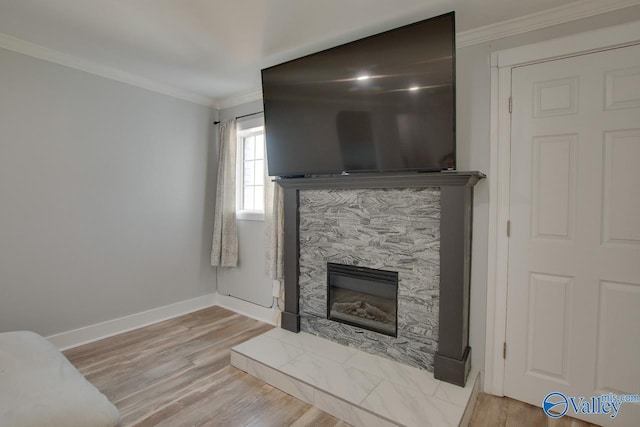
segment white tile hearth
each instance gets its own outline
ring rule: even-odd
[[[452,403],[418,392],[417,390],[384,381],[379,384],[374,391],[360,404],[363,408],[392,419],[402,425],[413,426],[455,426],[459,424],[463,410]]]
[[[398,385],[416,389],[428,395],[433,395],[441,382],[434,379],[433,374],[425,370],[419,369],[364,352],[356,352],[346,363],[350,366],[359,368],[364,371],[381,377],[385,380]],[[463,388],[457,387],[463,390]]]
[[[344,363],[358,351],[354,349],[308,333],[298,334],[279,328],[273,330],[283,331],[278,333],[281,341],[290,344],[304,348],[308,352],[333,360],[337,362]],[[274,332],[271,331],[264,335],[270,335]]]
[[[381,378],[363,371],[311,353],[305,353],[280,368],[283,373],[300,380],[333,395],[346,400],[361,402],[369,395],[380,382]]]
[[[278,339],[274,339],[269,336],[262,335],[236,346],[236,351],[242,354],[252,354],[255,360],[273,368],[278,368],[286,364],[306,352],[301,347],[288,344]]]
[[[479,383],[477,371],[472,371],[464,388],[435,380],[432,373],[402,364],[302,332],[297,334],[277,328],[233,348],[231,354],[231,365],[257,378],[346,422],[356,426],[458,426],[467,424],[474,404]]]

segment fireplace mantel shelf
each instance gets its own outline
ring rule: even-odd
[[[476,171],[453,171],[451,172],[415,173],[388,173],[337,175],[296,178],[276,179],[275,182],[284,188],[299,189],[349,189],[392,188],[427,187],[454,186],[465,186],[472,187],[481,179],[486,178],[483,173]]]

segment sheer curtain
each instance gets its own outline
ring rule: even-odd
[[[212,240],[211,265],[222,267],[236,267],[238,260],[238,237],[236,223],[236,171],[237,141],[236,120],[232,119],[218,123],[218,166],[213,235]]]
[[[271,180],[275,177],[268,177],[265,183],[265,224],[266,242],[267,246],[266,251],[266,262],[265,269],[267,274],[273,281],[273,296],[276,297],[277,307],[281,313],[284,309],[284,296],[283,275],[284,261],[283,257],[284,253],[284,228],[283,205],[283,189]]]

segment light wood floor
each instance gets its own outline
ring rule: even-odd
[[[502,398],[480,392],[469,426],[472,427],[596,427],[595,425],[565,416],[558,419],[548,418],[541,408],[519,401],[505,397]]]
[[[123,426],[290,426],[347,426],[341,421],[258,380],[230,366],[230,348],[268,330],[271,326],[218,307],[213,307],[66,351],[65,355],[84,375],[114,403],[121,413]]]
[[[347,424],[252,377],[230,365],[230,348],[268,330],[271,326],[218,307],[213,307],[69,350],[64,353],[71,362],[119,408],[123,426],[313,426],[318,427],[343,426]],[[558,420],[549,419],[539,408],[507,398],[500,398],[480,393],[470,424],[474,427],[509,427],[513,426],[586,427],[591,425],[564,417]]]

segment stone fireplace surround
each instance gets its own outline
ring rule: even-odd
[[[384,188],[380,189],[344,189],[300,190],[299,195],[299,307],[301,330],[343,344],[419,368],[432,371],[438,335],[440,188]],[[337,323],[327,318],[327,262],[398,272],[397,337],[387,336],[358,327]]]
[[[431,303],[431,316],[437,314],[437,327],[422,325],[424,331],[432,331],[421,335],[431,339],[431,346],[423,345],[418,353],[412,351],[401,354],[420,354],[420,357],[407,360],[394,356],[395,360],[429,369],[432,365],[435,378],[463,386],[470,369],[470,349],[468,340],[470,256],[473,191],[473,186],[485,176],[478,172],[456,172],[378,174],[282,179],[276,181],[284,190],[285,266],[285,309],[282,315],[282,328],[294,332],[300,332],[302,318],[303,329],[328,337],[322,331],[314,330],[313,323],[323,325],[327,320],[317,316],[304,315],[310,301],[313,307],[314,292],[308,293],[305,286],[307,275],[303,257],[307,242],[300,239],[305,237],[305,207],[299,203],[308,195],[307,190],[346,190],[397,189],[396,194],[410,194],[439,195],[439,224],[437,228],[441,237],[438,253],[440,262],[431,263],[431,267],[439,264],[439,283],[435,286],[427,284],[426,289],[431,289],[431,298],[437,288],[439,307],[434,310]],[[419,330],[420,324],[408,325],[408,331]],[[381,350],[388,353],[389,349],[385,346],[373,351]],[[371,351],[366,344],[359,346],[367,351]],[[398,334],[400,338],[402,325],[398,324]],[[341,194],[357,194],[362,192],[354,191]],[[357,347],[357,343],[347,342]],[[371,219],[363,218],[365,223]],[[321,232],[316,229],[315,236]]]

